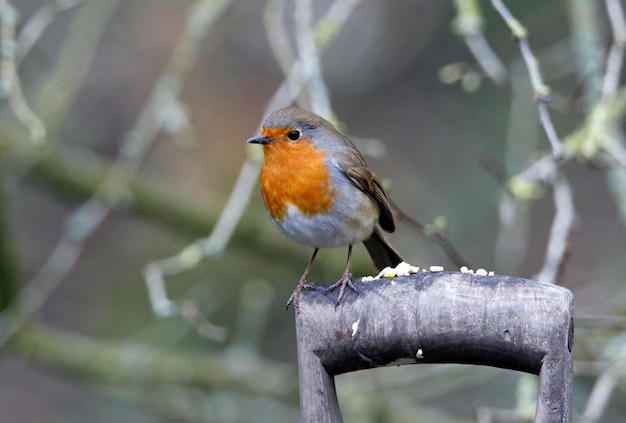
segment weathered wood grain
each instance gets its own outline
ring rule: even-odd
[[[482,276],[453,272],[425,273],[364,283],[353,280],[360,293],[348,292],[343,303],[335,308],[336,293],[324,294],[325,286],[318,286],[311,290],[303,292],[296,315],[302,423],[333,423],[342,422],[334,384],[334,376],[342,373],[382,366],[424,363],[460,363],[492,366],[539,374],[540,382],[536,422],[572,422],[572,408],[573,294],[566,288],[508,276]]]

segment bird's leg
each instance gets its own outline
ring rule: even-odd
[[[343,299],[346,285],[348,286],[358,294],[358,291],[352,282],[352,276],[349,270],[351,261],[352,249],[352,245],[348,245],[348,254],[346,267],[342,276],[336,283],[327,288],[326,293],[331,291],[340,286],[340,291],[337,299],[336,306],[340,304]]]
[[[308,275],[311,268],[313,262],[320,248],[315,248],[314,252],[306,267],[305,271],[301,277],[297,286],[288,300],[286,304],[287,310],[289,306],[292,302],[297,311],[299,297],[303,289],[311,289],[311,286],[308,282]]]

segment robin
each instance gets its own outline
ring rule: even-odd
[[[285,236],[299,243],[313,247],[314,251],[298,284],[286,305],[294,304],[296,308],[302,290],[312,288],[307,279],[313,262],[320,248],[348,247],[347,263],[341,278],[327,289],[326,293],[340,287],[337,305],[342,301],[346,285],[358,293],[351,279],[350,266],[353,244],[363,242],[375,265],[381,270],[389,265],[393,267],[403,261],[400,255],[385,241],[378,226],[390,233],[396,229],[388,198],[380,181],[367,165],[363,157],[351,141],[326,120],[312,112],[294,107],[275,110],[263,121],[261,135],[250,138],[247,143],[262,144],[265,156],[260,178],[262,194],[267,211],[273,223]]]

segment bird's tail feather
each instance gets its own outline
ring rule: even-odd
[[[383,237],[378,227],[375,229],[371,236],[363,242],[376,267],[380,270],[384,269],[386,267],[394,267],[403,261],[403,260],[397,251],[390,245],[387,242]]]

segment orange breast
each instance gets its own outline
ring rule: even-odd
[[[264,145],[265,158],[261,174],[261,187],[266,207],[271,216],[281,221],[286,214],[288,205],[292,204],[298,208],[300,212],[309,215],[326,212],[332,208],[333,204],[332,191],[333,187],[330,178],[330,172],[324,163],[325,153],[313,149],[307,141],[292,142],[287,140],[278,140],[270,144]]]

